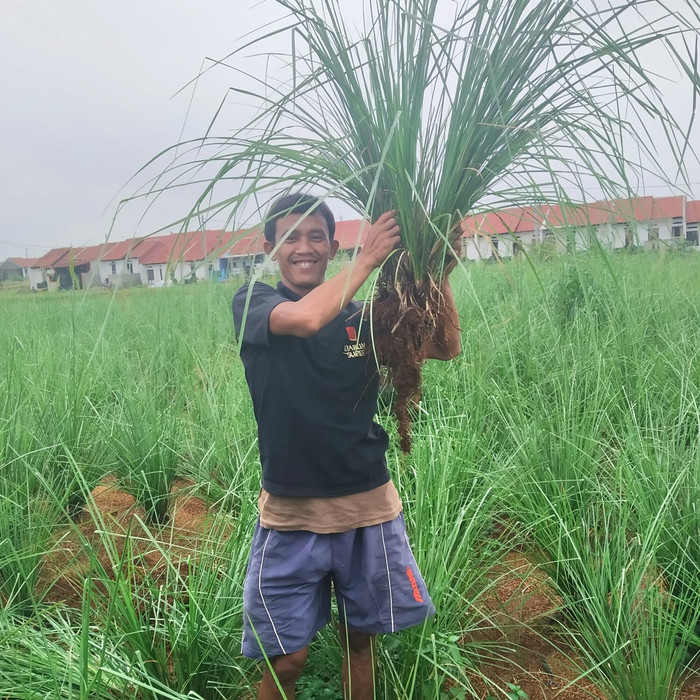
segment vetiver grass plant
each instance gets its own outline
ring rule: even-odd
[[[697,36],[698,0],[686,0],[675,13],[662,2],[646,0],[643,11],[626,0],[612,0],[604,5],[566,0],[481,0],[443,4],[439,0],[363,1],[359,18],[350,19],[340,0],[315,3],[304,0],[277,0],[288,15],[278,26],[265,28],[225,59],[228,66],[245,60],[245,51],[268,54],[276,69],[253,77],[253,87],[234,84],[232,90],[252,105],[253,118],[232,135],[219,135],[218,129],[230,127],[215,121],[202,139],[173,147],[187,155],[167,166],[161,182],[149,183],[148,194],[183,183],[178,177],[206,182],[192,213],[202,217],[221,213],[235,222],[252,198],[258,203],[276,192],[314,186],[374,220],[386,210],[396,210],[402,234],[401,248],[381,268],[371,313],[374,346],[380,363],[387,367],[396,391],[394,403],[403,450],[410,450],[410,403],[420,395],[423,343],[445,333],[436,321],[442,301],[441,283],[452,243],[460,237],[462,219],[470,213],[506,203],[530,205],[566,199],[566,190],[588,181],[606,193],[627,192],[634,172],[655,167],[657,154],[643,135],[651,121],[668,137],[668,151],[682,173],[688,135],[656,91],[655,65],[643,59],[654,50],[674,58],[695,89],[699,82],[690,47]],[[634,163],[626,155],[632,142],[644,162]],[[251,73],[241,68],[241,79],[251,80]]]

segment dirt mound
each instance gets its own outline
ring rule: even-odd
[[[38,584],[38,590],[47,590],[46,602],[62,602],[77,608],[81,607],[83,583],[92,573],[89,549],[96,555],[99,564],[109,575],[124,558],[124,550],[128,541],[136,578],[143,578],[147,573],[156,578],[165,574],[168,562],[164,554],[177,567],[203,550],[217,513],[203,500],[194,494],[195,486],[192,481],[178,480],[172,486],[171,519],[167,526],[159,529],[147,526],[144,508],[137,503],[133,495],[121,489],[114,477],[107,476],[93,489],[89,501],[78,516],[76,526],[60,528],[55,534],[50,550],[44,558]]]
[[[145,524],[145,513],[132,496],[121,489],[114,478],[105,478],[93,491],[90,501],[79,518],[77,528],[62,528],[56,532],[51,549],[43,561],[39,588],[47,591],[47,602],[62,602],[77,608],[81,608],[83,583],[91,576],[91,564],[87,549],[91,546],[105,572],[114,572],[114,562],[123,556],[128,533],[133,569],[137,577],[148,574],[156,578],[165,575],[168,566],[185,570],[193,554],[213,545],[207,540],[215,531],[214,539],[219,542],[227,536],[216,516],[216,511],[195,494],[196,485],[182,479],[173,484],[171,516],[168,525],[160,529],[150,528]],[[553,589],[547,576],[521,551],[513,550],[488,574],[494,585],[489,593],[480,597],[477,603],[486,624],[461,641],[491,642],[510,649],[499,660],[480,669],[487,682],[474,675],[471,682],[482,700],[489,696],[504,697],[509,683],[518,686],[530,700],[609,700],[586,678],[574,682],[580,674],[576,667],[576,656],[557,636],[556,629],[560,623],[562,602]],[[700,700],[700,676],[693,676],[685,684],[678,700]],[[162,553],[167,551],[169,564]]]

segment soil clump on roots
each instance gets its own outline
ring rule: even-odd
[[[410,453],[412,442],[411,438],[412,408],[420,401],[422,390],[422,369],[426,356],[426,342],[445,343],[445,327],[437,321],[442,298],[440,290],[432,280],[416,282],[408,270],[403,270],[404,276],[399,287],[385,281],[380,282],[379,291],[373,302],[372,315],[375,348],[380,366],[388,369],[388,377],[395,391],[392,410],[397,421],[401,450],[405,453]]]

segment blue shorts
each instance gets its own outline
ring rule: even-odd
[[[331,620],[331,583],[335,591],[341,623],[355,631],[372,634],[393,632],[421,624],[436,613],[408,543],[403,514],[395,519],[381,524],[333,534],[318,534],[306,531],[280,531],[266,529],[256,525],[244,587],[244,624],[242,653],[249,658],[263,659],[262,647],[268,657],[297,652],[307,646],[318,631]]]

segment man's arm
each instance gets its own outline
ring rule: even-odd
[[[333,277],[312,290],[298,301],[281,303],[272,310],[269,317],[269,331],[275,335],[291,335],[299,337],[309,337],[317,333],[335,318],[350,301],[374,270],[381,265],[400,240],[400,231],[393,212],[386,212],[371,226],[366,240],[354,263]]]

